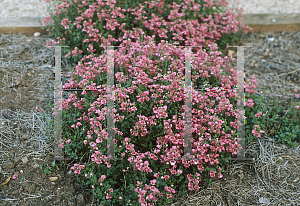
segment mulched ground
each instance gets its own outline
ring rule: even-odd
[[[94,202],[89,189],[83,187],[75,181],[74,174],[68,173],[73,162],[64,162],[64,170],[54,171],[50,174],[45,174],[34,161],[35,159],[40,164],[45,164],[45,157],[53,155],[53,133],[47,126],[47,119],[54,119],[46,103],[53,103],[54,79],[53,74],[54,58],[54,49],[49,49],[45,46],[48,36],[35,37],[31,35],[13,34],[0,34],[0,89],[1,93],[0,100],[0,183],[7,183],[0,186],[0,205],[99,205]],[[253,157],[256,161],[232,162],[227,166],[226,180],[215,180],[212,186],[197,192],[189,192],[185,198],[176,197],[176,205],[260,205],[264,204],[279,205],[300,205],[299,165],[300,149],[288,149],[274,140],[266,135],[256,142],[253,142],[246,147],[246,157]],[[266,97],[270,99],[280,98],[283,104],[290,103],[294,88],[300,89],[300,32],[261,32],[244,34],[240,44],[253,44],[252,48],[245,48],[245,67],[246,79],[255,75],[258,83],[256,91],[270,90]],[[67,62],[62,61],[63,75],[63,84],[66,83],[65,78],[71,67]],[[25,172],[17,179],[12,179],[12,175],[21,170]],[[43,109],[41,113],[35,110],[36,105]],[[58,177],[57,181],[50,181],[49,177]]]

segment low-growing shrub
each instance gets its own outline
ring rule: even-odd
[[[213,3],[207,0],[197,4],[193,1],[177,2],[184,8],[171,10],[171,5],[163,4],[169,1],[142,2],[134,11],[125,3],[117,6],[113,3],[98,1],[74,1],[69,3],[65,2],[57,7],[53,15],[57,16],[50,32],[59,41],[50,43],[72,46],[66,57],[72,57],[74,62],[79,62],[64,88],[78,88],[103,89],[99,91],[80,91],[70,95],[68,99],[63,101],[63,138],[60,145],[68,156],[78,161],[72,168],[81,183],[93,189],[93,194],[103,205],[161,205],[172,202],[172,194],[176,193],[184,195],[187,190],[199,189],[202,183],[211,183],[213,177],[222,178],[222,166],[236,151],[236,105],[236,92],[234,88],[237,82],[236,71],[231,65],[233,58],[221,57],[215,42],[226,45],[221,35],[235,33],[242,30],[246,33],[249,29],[236,20],[237,15],[220,7],[228,4],[223,1]],[[193,130],[193,153],[195,160],[175,160],[183,155],[184,119],[184,93],[185,57],[183,48],[173,46],[177,44],[203,47],[192,47],[192,84],[194,89],[192,98]],[[124,160],[105,160],[107,151],[106,111],[107,61],[103,48],[110,45],[118,45],[124,47],[114,52],[115,60],[114,66],[115,80],[115,155]],[[247,95],[254,92],[255,80],[245,85]],[[258,125],[253,125],[252,135],[258,136],[263,132]],[[246,107],[253,107],[254,102],[247,98]],[[47,17],[44,23],[49,22],[51,18]],[[172,1],[172,7],[176,7],[176,3]],[[204,91],[196,90],[205,87]],[[225,36],[228,41],[233,40]]]
[[[65,130],[63,140],[68,142],[60,144],[65,148],[65,153],[71,157],[80,160],[79,164],[74,165],[73,169],[82,183],[93,188],[93,192],[103,205],[118,204],[127,204],[130,199],[133,204],[155,203],[159,205],[171,202],[172,193],[177,192],[184,195],[187,189],[191,190],[198,189],[201,181],[211,183],[213,177],[222,178],[222,165],[235,153],[235,145],[236,139],[235,110],[236,92],[234,88],[236,81],[236,75],[227,57],[221,58],[216,45],[209,45],[212,50],[209,55],[204,51],[199,50],[196,54],[192,54],[192,81],[205,82],[209,84],[220,85],[204,92],[194,90],[192,99],[193,105],[193,156],[199,160],[184,161],[174,159],[182,156],[183,150],[184,124],[183,119],[184,113],[184,54],[182,50],[165,43],[156,46],[150,37],[145,37],[148,41],[143,45],[124,40],[124,50],[120,52],[114,51],[115,61],[115,133],[115,152],[117,159],[123,156],[124,160],[100,160],[106,157],[107,133],[104,127],[107,123],[105,116],[106,112],[106,98],[105,91],[89,91],[93,94],[87,95],[87,91],[71,94],[69,98],[63,102],[64,126],[70,125],[74,129]],[[107,59],[105,54],[98,57],[93,54],[86,57],[91,61],[79,63],[69,83],[65,84],[65,88],[81,88],[102,89],[106,88]],[[250,85],[246,84],[247,93],[253,92]],[[201,84],[196,83],[193,88],[201,88]],[[148,160],[143,161],[144,156],[148,154]],[[90,158],[93,163],[86,164]],[[219,88],[228,88],[224,92]],[[252,106],[250,101],[245,106]]]

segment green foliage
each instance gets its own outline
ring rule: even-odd
[[[247,144],[252,141],[256,139],[251,132],[254,128],[254,125],[261,125],[261,129],[266,132],[266,135],[277,138],[276,139],[280,142],[287,145],[289,147],[293,146],[296,147],[300,141],[300,131],[299,127],[300,123],[299,115],[300,115],[299,111],[292,105],[283,104],[279,101],[271,101],[273,102],[272,106],[264,97],[264,95],[256,93],[258,94],[249,94],[256,104],[251,108],[245,106],[246,118],[247,116],[245,130],[246,134],[246,138],[245,143]],[[258,118],[254,115],[260,112],[265,115]]]
[[[54,160],[51,164],[52,165],[47,164],[43,166],[44,165],[40,164],[39,167],[45,174],[51,174],[54,169],[58,171],[59,171],[59,166],[61,166],[61,163],[60,163],[57,165]],[[33,160],[36,162],[36,159]]]
[[[221,38],[219,38],[221,39],[216,41],[216,42],[220,49],[219,51],[223,51],[227,46],[227,43],[230,47],[231,45],[235,45],[234,43],[238,41],[243,33],[241,28],[237,33],[235,33],[223,34]]]

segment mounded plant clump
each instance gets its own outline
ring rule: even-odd
[[[236,154],[236,133],[235,114],[236,91],[232,89],[236,83],[236,75],[230,64],[229,58],[221,59],[219,51],[209,55],[204,51],[199,51],[194,55],[192,78],[193,82],[199,79],[208,84],[219,84],[220,87],[207,88],[206,92],[193,91],[192,105],[193,123],[193,155],[197,160],[186,161],[184,160],[176,161],[175,158],[183,156],[184,120],[184,56],[180,49],[167,45],[159,44],[157,48],[154,44],[150,47],[136,43],[127,42],[132,46],[125,52],[115,52],[115,59],[117,63],[115,67],[116,78],[115,93],[115,124],[116,130],[115,153],[117,158],[121,157],[125,160],[100,160],[106,157],[107,133],[105,129],[107,112],[105,91],[106,83],[107,60],[105,54],[98,57],[93,55],[87,56],[91,61],[87,62],[88,68],[82,65],[77,66],[74,76],[65,87],[103,89],[101,92],[89,91],[94,95],[87,95],[87,91],[75,93],[78,97],[72,94],[63,104],[64,113],[68,118],[63,123],[69,123],[74,130],[69,130],[64,137],[64,141],[61,145],[65,148],[66,153],[72,158],[79,159],[86,155],[86,158],[81,162],[87,162],[89,156],[94,163],[89,165],[77,164],[72,168],[82,182],[92,187],[95,195],[101,199],[103,204],[126,204],[129,200],[143,204],[150,203],[164,204],[171,201],[172,193],[177,192],[183,195],[186,189],[193,190],[198,188],[201,181],[210,182],[213,177],[222,178],[222,166],[232,154]],[[149,55],[133,57],[142,51]],[[254,92],[247,83],[247,93]],[[248,100],[246,105],[250,107],[254,104]],[[80,82],[76,81],[79,76],[83,78]],[[216,50],[216,46],[210,45],[212,50]],[[257,130],[257,135],[264,131]],[[155,61],[157,66],[151,67]],[[223,91],[219,88],[229,88]],[[128,68],[122,65],[129,64]]]
[[[237,93],[235,89],[237,82],[236,70],[231,65],[232,57],[221,57],[217,43],[222,43],[222,36],[241,29],[247,32],[249,30],[234,19],[238,16],[222,8],[229,2],[215,3],[205,1],[198,3],[192,1],[178,2],[180,6],[173,1],[171,6],[168,1],[144,2],[137,4],[141,8],[132,9],[129,2],[75,1],[65,2],[57,7],[57,11],[53,15],[62,21],[54,21],[55,25],[61,25],[57,31],[53,26],[50,33],[57,35],[57,42],[52,41],[52,44],[70,45],[73,49],[65,56],[72,57],[74,62],[79,61],[65,88],[76,88],[99,89],[95,91],[77,91],[62,103],[63,113],[63,138],[60,145],[68,156],[79,161],[72,168],[83,185],[91,187],[96,198],[104,205],[161,205],[172,202],[172,194],[177,193],[184,195],[187,190],[199,190],[202,183],[211,183],[213,178],[223,178],[222,166],[236,152],[236,101]],[[115,94],[114,98],[115,140],[114,145],[116,157],[124,160],[107,160],[107,141],[108,137],[106,128],[107,120],[107,55],[103,52],[105,47],[114,43],[122,47],[114,51]],[[192,111],[193,117],[192,128],[193,160],[176,160],[183,157],[184,146],[185,76],[185,51],[183,47],[174,47],[176,43],[187,46],[202,45],[202,47],[194,47],[191,55],[192,73]],[[247,94],[254,93],[256,83],[254,79],[244,86]],[[245,135],[258,137],[263,132],[258,125],[252,125],[252,134]],[[246,98],[246,107],[253,107],[253,100]],[[66,15],[63,19],[59,15]],[[44,20],[49,22],[50,18]]]

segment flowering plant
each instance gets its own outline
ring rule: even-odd
[[[72,24],[71,15],[60,22],[63,29],[53,31],[60,35],[52,44],[65,43],[73,47],[66,57],[72,57],[75,61],[80,60],[71,78],[64,88],[97,89],[97,91],[84,91],[70,95],[62,104],[63,112],[63,127],[65,131],[60,145],[70,157],[79,160],[72,168],[81,183],[93,189],[93,193],[101,203],[106,205],[119,204],[160,205],[171,202],[174,193],[185,194],[186,189],[198,190],[203,182],[211,183],[212,178],[222,178],[222,166],[232,154],[237,154],[236,145],[235,103],[236,93],[234,89],[237,79],[235,71],[231,67],[232,56],[222,58],[214,41],[219,41],[223,33],[237,32],[239,24],[230,10],[225,12],[225,17],[211,6],[226,5],[224,1],[213,3],[207,0],[197,4],[193,1],[186,1],[181,4],[182,13],[178,13],[180,5],[176,4],[166,6],[163,1],[149,3],[143,2],[149,7],[147,11],[143,11],[144,6],[139,3],[140,9],[120,8],[128,4],[121,4],[115,8],[115,2],[75,1],[61,4],[57,10],[64,9],[64,13],[69,14],[67,8],[77,4],[76,8],[81,15]],[[104,47],[119,41],[120,51],[114,51],[115,61],[115,88],[114,105],[115,138],[114,147],[116,156],[124,160],[105,160],[108,136],[105,126],[107,113],[105,88],[107,88],[107,59],[103,52]],[[184,142],[184,81],[185,69],[183,64],[184,58],[184,49],[174,47],[174,43],[201,47],[193,47],[192,60],[192,95],[192,112],[194,116],[192,124],[193,138],[192,144],[193,160],[178,160],[183,156]],[[252,93],[256,83],[254,79],[250,84],[245,84],[246,93]],[[125,22],[121,23],[125,15],[121,12],[133,11],[132,15],[138,15],[136,22],[127,12]],[[174,7],[168,15],[162,15],[167,8]],[[245,106],[252,107],[254,103],[249,99]],[[101,18],[105,18],[106,24],[103,29],[103,22]],[[190,15],[188,22],[185,18],[184,14]],[[75,38],[65,38],[73,33]],[[107,5],[111,8],[107,11],[103,10]],[[98,49],[99,37],[102,43]],[[247,27],[243,26],[244,32],[248,31]],[[64,30],[64,38],[59,34]],[[204,88],[204,92],[195,90]],[[254,134],[261,134],[259,129]],[[201,6],[203,15],[199,13]],[[173,35],[169,31],[177,31]],[[54,15],[60,14],[58,10]]]
[[[75,148],[84,148],[84,154],[88,154],[84,162],[88,161],[88,156],[95,163],[91,165],[75,164],[72,168],[76,174],[80,176],[82,170],[86,171],[84,180],[79,178],[81,182],[92,187],[95,195],[102,199],[102,204],[118,203],[123,204],[136,199],[143,205],[154,203],[160,204],[169,202],[175,191],[180,191],[184,194],[186,183],[189,190],[200,189],[199,184],[202,180],[211,183],[211,178],[217,177],[222,178],[222,166],[232,154],[237,154],[235,143],[236,142],[235,105],[236,92],[233,88],[236,83],[236,75],[229,63],[233,58],[220,58],[216,45],[209,45],[212,50],[209,55],[204,51],[199,50],[196,54],[192,54],[192,81],[194,90],[192,92],[193,134],[193,150],[194,160],[175,160],[183,154],[184,120],[184,80],[183,51],[169,44],[163,43],[155,46],[152,36],[144,38],[148,40],[142,44],[124,40],[122,45],[128,52],[121,50],[121,52],[114,51],[115,59],[115,104],[115,150],[117,157],[125,160],[103,160],[106,156],[107,130],[102,126],[108,123],[105,117],[107,113],[105,88],[106,88],[107,63],[106,55],[101,55],[97,58],[93,53],[85,58],[91,60],[87,62],[80,61],[72,77],[64,88],[81,88],[100,89],[96,91],[92,91],[93,95],[87,96],[87,91],[73,94],[61,104],[65,115],[72,114],[73,121],[77,119],[71,127],[73,132],[63,137],[68,144],[61,143],[67,154],[76,159],[83,155],[76,152]],[[202,93],[196,90],[202,86],[199,82],[206,81],[208,85],[218,83],[221,87],[215,87]],[[246,83],[246,93],[254,93],[250,86]],[[139,194],[125,195],[129,192],[126,187]],[[246,106],[253,107],[253,101],[247,101]],[[117,171],[124,171],[124,182],[120,175]],[[136,53],[142,53],[148,54],[135,57]],[[261,131],[255,131],[255,135],[260,135]],[[100,196],[107,191],[106,197]],[[228,88],[224,92],[220,88]],[[165,55],[159,58],[163,51]],[[157,66],[152,66],[155,61]],[[142,161],[147,156],[148,160]],[[152,186],[148,185],[152,180]]]
[[[19,173],[18,171],[16,175],[15,173],[12,178],[14,179],[18,179]],[[20,174],[23,174],[23,170],[20,170]]]

